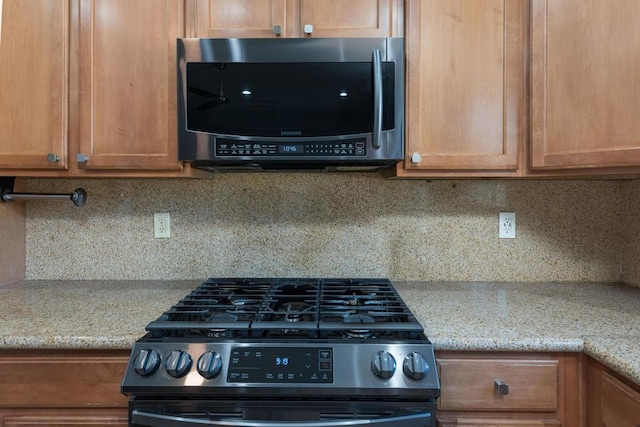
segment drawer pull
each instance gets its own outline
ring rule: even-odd
[[[508,395],[509,393],[509,385],[500,380],[495,380],[495,385],[498,395]]]

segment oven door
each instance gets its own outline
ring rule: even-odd
[[[164,400],[152,402],[130,402],[130,427],[314,427],[348,427],[366,426],[387,427],[436,427],[435,402],[379,402],[293,401],[249,401],[245,400],[231,401],[198,401],[184,400],[168,401]]]

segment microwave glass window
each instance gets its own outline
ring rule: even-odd
[[[340,134],[360,134],[373,132],[373,105],[372,66],[371,62],[353,63],[187,63],[187,130],[220,134],[233,135],[280,137],[310,137]],[[383,93],[384,111],[394,111],[394,63],[383,63]],[[383,130],[394,129],[393,114],[383,115]]]

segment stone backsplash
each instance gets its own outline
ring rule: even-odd
[[[80,209],[70,203],[35,201],[27,203],[26,246],[26,279],[202,279],[213,276],[262,277],[387,277],[397,280],[512,281],[618,281],[639,282],[640,209],[636,202],[640,196],[639,181],[559,180],[473,180],[411,181],[387,180],[375,174],[268,173],[262,174],[217,174],[210,180],[168,179],[84,179],[28,179],[28,192],[70,192],[81,186],[88,191],[88,203]],[[513,211],[517,214],[515,239],[498,239],[498,212]],[[171,238],[153,238],[153,212],[171,213]]]

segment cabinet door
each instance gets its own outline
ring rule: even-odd
[[[300,27],[303,33],[309,36],[320,37],[379,37],[402,36],[402,2],[398,0],[301,0],[300,7]],[[314,29],[311,33],[305,33],[309,25]]]
[[[602,374],[601,393],[601,405],[602,427],[635,427],[640,426],[640,393],[634,390],[604,371]]]
[[[67,164],[68,67],[69,0],[3,0],[2,29],[0,40],[0,168],[23,169],[65,169]]]
[[[613,0],[604,2],[600,0],[532,0],[531,33],[531,169],[561,169],[636,166],[640,165],[640,56],[640,3],[636,0]]]
[[[525,139],[525,86],[526,2],[514,0],[408,0],[406,36],[408,67],[407,75],[406,158],[396,172],[398,176],[511,176],[519,174],[520,151]]]
[[[201,37],[224,38],[230,37],[247,38],[254,38],[273,37],[277,35],[286,36],[290,31],[287,19],[287,9],[295,8],[290,1],[282,0],[190,0],[188,4],[187,19],[194,21],[189,36],[194,37]]]
[[[183,35],[183,0],[148,1],[144,0],[80,0],[79,76],[80,80],[80,129],[79,154],[87,156],[87,162],[80,161],[80,167],[88,169],[114,169],[146,170],[180,169],[177,159],[176,54],[176,38]]]

